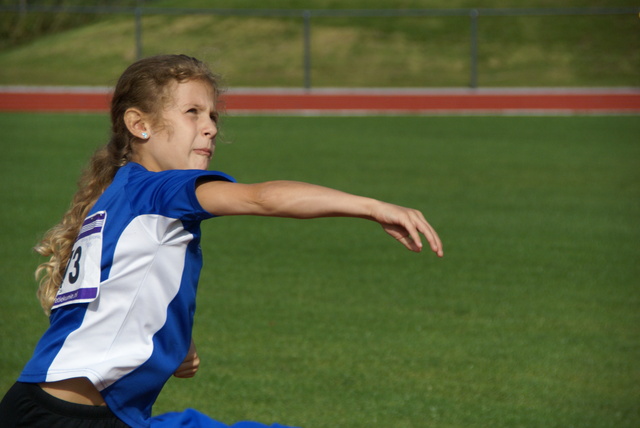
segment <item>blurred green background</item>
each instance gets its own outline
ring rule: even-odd
[[[640,22],[637,2],[626,0],[591,1],[587,0],[566,0],[561,3],[544,0],[518,1],[490,0],[480,2],[457,0],[362,0],[198,1],[145,0],[142,18],[142,56],[163,53],[186,53],[204,59],[234,87],[300,87],[304,85],[303,22],[302,17],[236,16],[197,14],[176,16],[153,14],[154,8],[207,8],[280,10],[398,10],[431,9],[443,12],[475,7],[529,10],[530,16],[492,16],[482,13],[478,19],[477,85],[481,87],[551,87],[640,86]],[[372,17],[311,17],[311,86],[316,87],[467,87],[471,79],[471,21],[469,16]],[[51,13],[33,12],[26,13],[3,11],[0,16],[0,85],[87,85],[112,86],[114,77],[137,56],[134,15],[131,10],[116,14]],[[27,5],[104,5],[130,7],[137,5],[137,1],[130,1],[24,0]],[[632,7],[625,14],[599,15],[564,14],[567,8],[626,8]],[[544,10],[554,9],[563,15],[539,15]],[[2,0],[1,6],[17,5],[20,1]]]

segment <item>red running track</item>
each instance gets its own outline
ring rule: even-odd
[[[410,114],[634,114],[640,114],[640,88],[625,89],[516,89],[474,90],[459,89],[413,90],[402,89],[394,90],[318,90],[306,91],[300,90],[254,89],[230,90],[224,97],[227,113],[232,114]],[[110,100],[109,90],[97,88],[40,88],[0,87],[0,111],[47,112],[107,112]]]

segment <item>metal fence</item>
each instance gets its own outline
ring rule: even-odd
[[[371,17],[417,17],[456,16],[469,18],[469,87],[474,88],[478,87],[478,52],[479,46],[478,23],[482,16],[550,16],[621,15],[640,15],[640,7],[598,8],[511,8],[489,9],[485,8],[449,9],[360,9],[356,10],[342,9],[230,9],[208,8],[167,8],[144,6],[142,0],[137,1],[138,6],[46,6],[32,5],[23,0],[16,5],[10,6],[0,6],[0,11],[26,14],[31,12],[48,13],[115,14],[131,16],[135,22],[135,49],[137,58],[142,58],[144,49],[144,40],[143,17],[154,15],[172,15],[176,16],[193,15],[203,15],[300,18],[303,29],[303,40],[301,52],[304,71],[302,86],[308,89],[312,87],[312,69],[311,30],[313,18],[342,17],[362,18]]]

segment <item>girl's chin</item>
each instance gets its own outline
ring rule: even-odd
[[[204,170],[208,169],[210,163],[210,159],[207,157],[202,156],[198,156],[198,158],[191,159],[188,163],[187,169],[197,169]]]

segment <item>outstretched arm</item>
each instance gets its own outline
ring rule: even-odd
[[[287,181],[275,181],[253,184],[244,184],[219,181],[208,181],[199,184],[196,190],[197,198],[205,210],[217,215],[251,215],[281,217],[304,219],[324,217],[353,217],[367,219],[378,222],[386,232],[404,245],[408,249],[418,252],[422,250],[421,233],[427,239],[432,250],[439,256],[443,256],[442,244],[436,232],[426,220],[420,211],[415,210],[360,196],[350,194],[329,188],[306,183]]]

